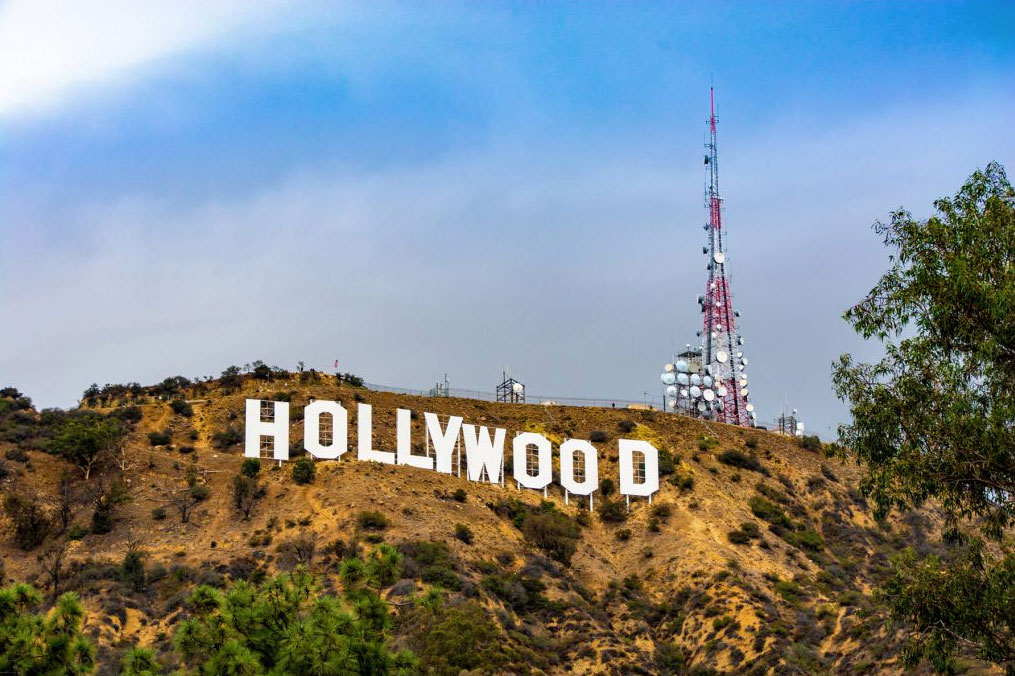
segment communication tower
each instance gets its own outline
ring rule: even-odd
[[[705,198],[708,220],[704,226],[707,237],[703,252],[707,259],[707,276],[705,293],[697,298],[702,315],[701,346],[693,351],[690,346],[666,367],[661,377],[666,389],[668,407],[735,425],[754,426],[756,418],[753,404],[749,403],[746,369],[749,362],[742,349],[744,341],[737,328],[738,312],[734,310],[730,288],[725,236],[722,219],[723,201],[719,192],[719,183],[714,90],[710,88],[710,113],[704,159],[706,178]]]
[[[509,376],[506,370],[502,373],[502,382],[496,387],[496,398],[498,402],[513,403],[525,403],[525,385]]]

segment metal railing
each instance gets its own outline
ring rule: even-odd
[[[650,399],[634,400],[615,398],[584,398],[535,395],[525,392],[525,404],[612,408],[627,408],[631,406],[643,407],[650,406],[659,409],[658,402],[654,402]],[[493,402],[497,402],[496,393],[456,388],[450,388],[445,392],[442,388],[439,395],[434,394],[434,390],[428,391],[382,385],[371,383],[363,383],[366,388],[375,391],[426,397],[445,397],[469,399]]]

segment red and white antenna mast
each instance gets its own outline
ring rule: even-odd
[[[723,205],[719,187],[714,90],[710,87],[710,116],[707,121],[708,139],[705,144],[706,191],[705,196],[708,220],[704,227],[708,238],[702,252],[707,256],[707,279],[705,294],[697,297],[703,317],[700,350],[694,350],[690,347],[667,365],[662,375],[670,408],[736,425],[753,426],[756,419],[753,405],[749,403],[746,370],[748,361],[742,350],[743,340],[737,329],[738,312],[734,310],[730,287],[724,228],[722,223]]]
[[[707,268],[708,272],[705,294],[700,299],[703,317],[702,340],[702,366],[706,374],[711,376],[715,389],[715,418],[720,421],[744,426],[752,424],[755,417],[753,406],[749,404],[746,373],[747,359],[742,352],[743,340],[736,328],[739,313],[734,310],[729,280],[724,228],[722,223],[723,203],[719,190],[718,160],[714,89],[710,88],[709,138],[706,144],[707,153],[705,160],[707,186],[706,195],[708,212],[707,243],[704,251],[708,258]]]

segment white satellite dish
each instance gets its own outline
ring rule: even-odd
[[[682,373],[686,373],[688,369],[688,363],[684,360],[678,360],[675,365],[677,371]]]
[[[517,382],[513,384],[512,388],[514,393],[517,394],[521,394],[524,390],[524,385]]]
[[[756,413],[755,411],[751,411],[750,413],[749,411],[749,416],[752,420],[755,419],[756,419]]]
[[[724,363],[728,360],[728,355],[724,350],[719,350],[716,354],[716,360],[720,363]]]
[[[664,371],[667,372],[672,372],[674,369],[674,365],[670,363],[666,363],[664,367]]]
[[[741,360],[742,365],[746,367],[748,364],[748,359],[745,357],[744,356]]]
[[[687,398],[689,394],[688,389],[684,388],[680,390],[680,396],[684,398]]]
[[[690,384],[693,385],[699,385],[701,381],[700,376],[697,374],[691,374],[690,377]]]
[[[675,375],[671,372],[666,372],[661,375],[661,379],[664,384],[668,385],[672,385],[676,379]]]
[[[802,421],[801,422],[797,422],[796,429],[801,432],[805,429],[804,424]]]
[[[742,388],[740,391],[741,396],[745,397],[748,395],[748,391],[747,388]]]
[[[697,408],[699,412],[705,412],[706,408],[705,402],[701,401],[700,400],[697,404]]]
[[[703,399],[708,402],[713,401],[715,397],[715,393],[710,389],[705,389],[702,394]]]
[[[677,382],[682,385],[689,385],[689,379],[688,374],[684,373],[678,373],[677,376]]]
[[[674,385],[670,385],[666,387],[666,394],[671,397],[676,395],[677,389]]]
[[[672,410],[676,409],[677,402],[676,399],[669,399],[668,402],[669,408]]]
[[[725,259],[724,253],[720,251],[721,252],[717,252],[712,256],[715,262],[720,264],[724,263]]]
[[[747,384],[747,379],[746,377],[742,377],[739,382],[741,386],[746,386]]]
[[[737,338],[737,345],[743,345],[744,343],[744,338],[745,337],[741,336]]]
[[[796,414],[797,416],[797,409],[793,408],[795,409],[792,409],[791,414],[795,416]]]
[[[724,385],[719,385],[716,389],[716,391],[717,395],[721,398],[726,396],[727,394],[727,389]]]
[[[709,388],[712,387],[713,383],[711,376],[707,375],[706,375],[702,378],[702,382],[704,386]]]
[[[746,405],[746,409],[749,413],[750,412],[754,411],[754,405],[749,403],[749,404]]]
[[[692,386],[690,389],[690,393],[691,397],[696,399],[701,396],[701,389],[697,386]]]

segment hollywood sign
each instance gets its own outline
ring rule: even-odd
[[[504,485],[507,429],[466,424],[461,416],[448,416],[445,425],[435,413],[424,412],[424,453],[414,452],[412,441],[412,412],[403,408],[396,409],[396,451],[374,449],[372,429],[372,405],[359,403],[357,407],[357,460],[402,465],[450,474],[461,473],[463,457],[468,480]],[[245,456],[257,458],[268,456],[279,462],[289,460],[289,403],[247,398],[245,412]],[[349,413],[338,401],[314,400],[304,408],[304,450],[314,458],[336,460],[349,451],[348,438]],[[545,491],[553,479],[553,444],[546,436],[534,432],[515,433],[510,445],[513,477],[519,487]],[[619,439],[619,491],[622,495],[651,497],[659,488],[658,450],[644,440]],[[589,440],[567,439],[558,445],[560,485],[565,491],[565,499],[571,494],[590,497],[599,488],[598,451]]]

